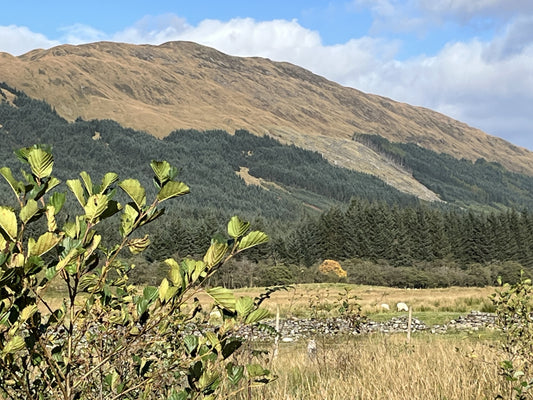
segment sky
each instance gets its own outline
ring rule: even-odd
[[[275,61],[286,61],[303,67],[340,84],[403,102],[435,110],[533,151],[533,0],[336,0],[328,1],[306,0],[232,1],[128,0],[56,1],[0,0],[0,52],[20,55],[36,48],[48,48],[65,43],[78,44],[104,40],[140,44],[156,44],[177,40],[187,40],[210,46],[230,55],[267,57]]]

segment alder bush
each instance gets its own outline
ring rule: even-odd
[[[249,223],[233,216],[227,226],[228,239],[220,235],[213,238],[203,259],[165,260],[169,275],[156,286],[135,287],[127,278],[134,266],[122,261],[121,252],[141,253],[150,243],[149,237],[140,234],[138,229],[163,215],[162,203],[189,193],[188,185],[175,179],[178,171],[166,161],[151,161],[157,193],[149,202],[144,187],[135,179],[122,180],[113,172],[106,173],[97,185],[87,172],[82,172],[79,179],[66,180],[66,185],[81,207],[80,215],[61,215],[66,195],[59,190],[61,182],[52,175],[54,160],[49,147],[37,145],[15,151],[25,167],[21,172],[23,180],[18,180],[9,168],[3,167],[0,171],[15,195],[17,207],[0,206],[0,399],[160,399],[177,400],[218,398],[222,389],[235,393],[269,381],[274,377],[252,355],[236,357],[244,341],[237,332],[243,325],[260,323],[269,313],[260,304],[268,296],[236,298],[231,291],[220,287],[204,288],[206,280],[237,253],[268,241],[264,232],[249,230]],[[111,244],[98,229],[100,222],[113,217],[120,234],[118,242]],[[213,303],[208,307],[197,298],[203,290]],[[50,287],[61,288],[61,298],[50,294]],[[115,199],[121,190],[127,204],[121,204]]]
[[[502,332],[501,349],[503,353],[503,359],[499,366],[501,375],[509,385],[509,392],[504,395],[500,394],[497,398],[505,398],[523,400],[533,397],[533,316],[532,312],[533,302],[533,286],[531,280],[521,273],[517,283],[504,283],[491,297],[496,313],[496,324]]]

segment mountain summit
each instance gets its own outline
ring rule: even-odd
[[[161,138],[178,129],[222,129],[232,132],[236,129],[244,129],[259,135],[267,134],[284,142],[320,152],[333,163],[379,176],[400,189],[431,200],[434,196],[402,170],[362,144],[351,140],[354,133],[376,134],[395,142],[410,142],[435,151],[474,161],[479,158],[500,163],[509,170],[533,175],[533,153],[434,111],[402,103],[342,86],[295,65],[262,58],[248,58],[229,56],[214,49],[189,42],[170,42],[157,46],[100,42],[76,46],[64,45],[45,50],[35,50],[18,57],[0,52],[1,80],[33,97],[46,100],[65,119],[113,119],[125,126],[145,131]]]

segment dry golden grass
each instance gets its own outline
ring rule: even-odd
[[[498,354],[491,342],[471,340],[467,338],[421,335],[416,337],[407,345],[404,336],[371,335],[362,337],[345,339],[334,343],[319,343],[316,361],[311,361],[307,356],[304,343],[281,346],[278,358],[271,363],[271,367],[278,376],[278,380],[262,388],[254,389],[252,399],[300,400],[367,400],[387,399],[402,400],[425,399],[468,400],[493,399],[499,393],[505,396],[509,393],[509,387],[498,374]]]
[[[419,289],[415,290],[374,286],[339,284],[305,284],[297,285],[286,291],[275,292],[264,305],[274,313],[279,305],[281,316],[310,316],[311,308],[317,307],[322,311],[334,310],[337,306],[340,299],[344,298],[347,288],[349,296],[358,296],[364,314],[373,314],[386,313],[381,304],[389,304],[392,314],[398,302],[404,302],[412,308],[414,313],[421,312],[457,312],[461,313],[489,308],[490,304],[489,295],[494,292],[495,288],[491,287],[478,288],[474,287],[470,288],[459,287],[426,289]],[[256,297],[264,288],[236,289],[236,295],[246,295]]]

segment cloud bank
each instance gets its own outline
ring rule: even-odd
[[[305,28],[296,20],[259,21],[249,18],[237,18],[227,21],[205,20],[194,26],[178,16],[171,14],[145,17],[132,26],[111,34],[98,31],[89,26],[79,25],[63,28],[63,37],[58,40],[51,40],[24,27],[10,26],[0,27],[0,43],[3,51],[19,54],[37,47],[50,47],[60,43],[78,44],[100,40],[157,44],[175,40],[188,40],[210,46],[229,54],[240,56],[262,56],[278,61],[287,61],[301,66],[329,79],[366,92],[378,94],[400,101],[433,109],[515,143],[533,149],[533,138],[529,137],[533,118],[529,109],[533,101],[533,2],[525,0],[409,0],[402,2],[395,0],[354,0],[350,8],[370,7],[374,20],[373,32],[402,30],[411,32],[427,28],[427,23],[477,24],[482,17],[486,24],[497,23],[501,28],[489,39],[473,38],[460,41],[450,41],[435,54],[415,56],[405,60],[397,60],[397,53],[402,43],[399,39],[389,39],[378,34],[356,38],[334,45],[324,45],[318,32]],[[401,24],[391,22],[401,20]]]

